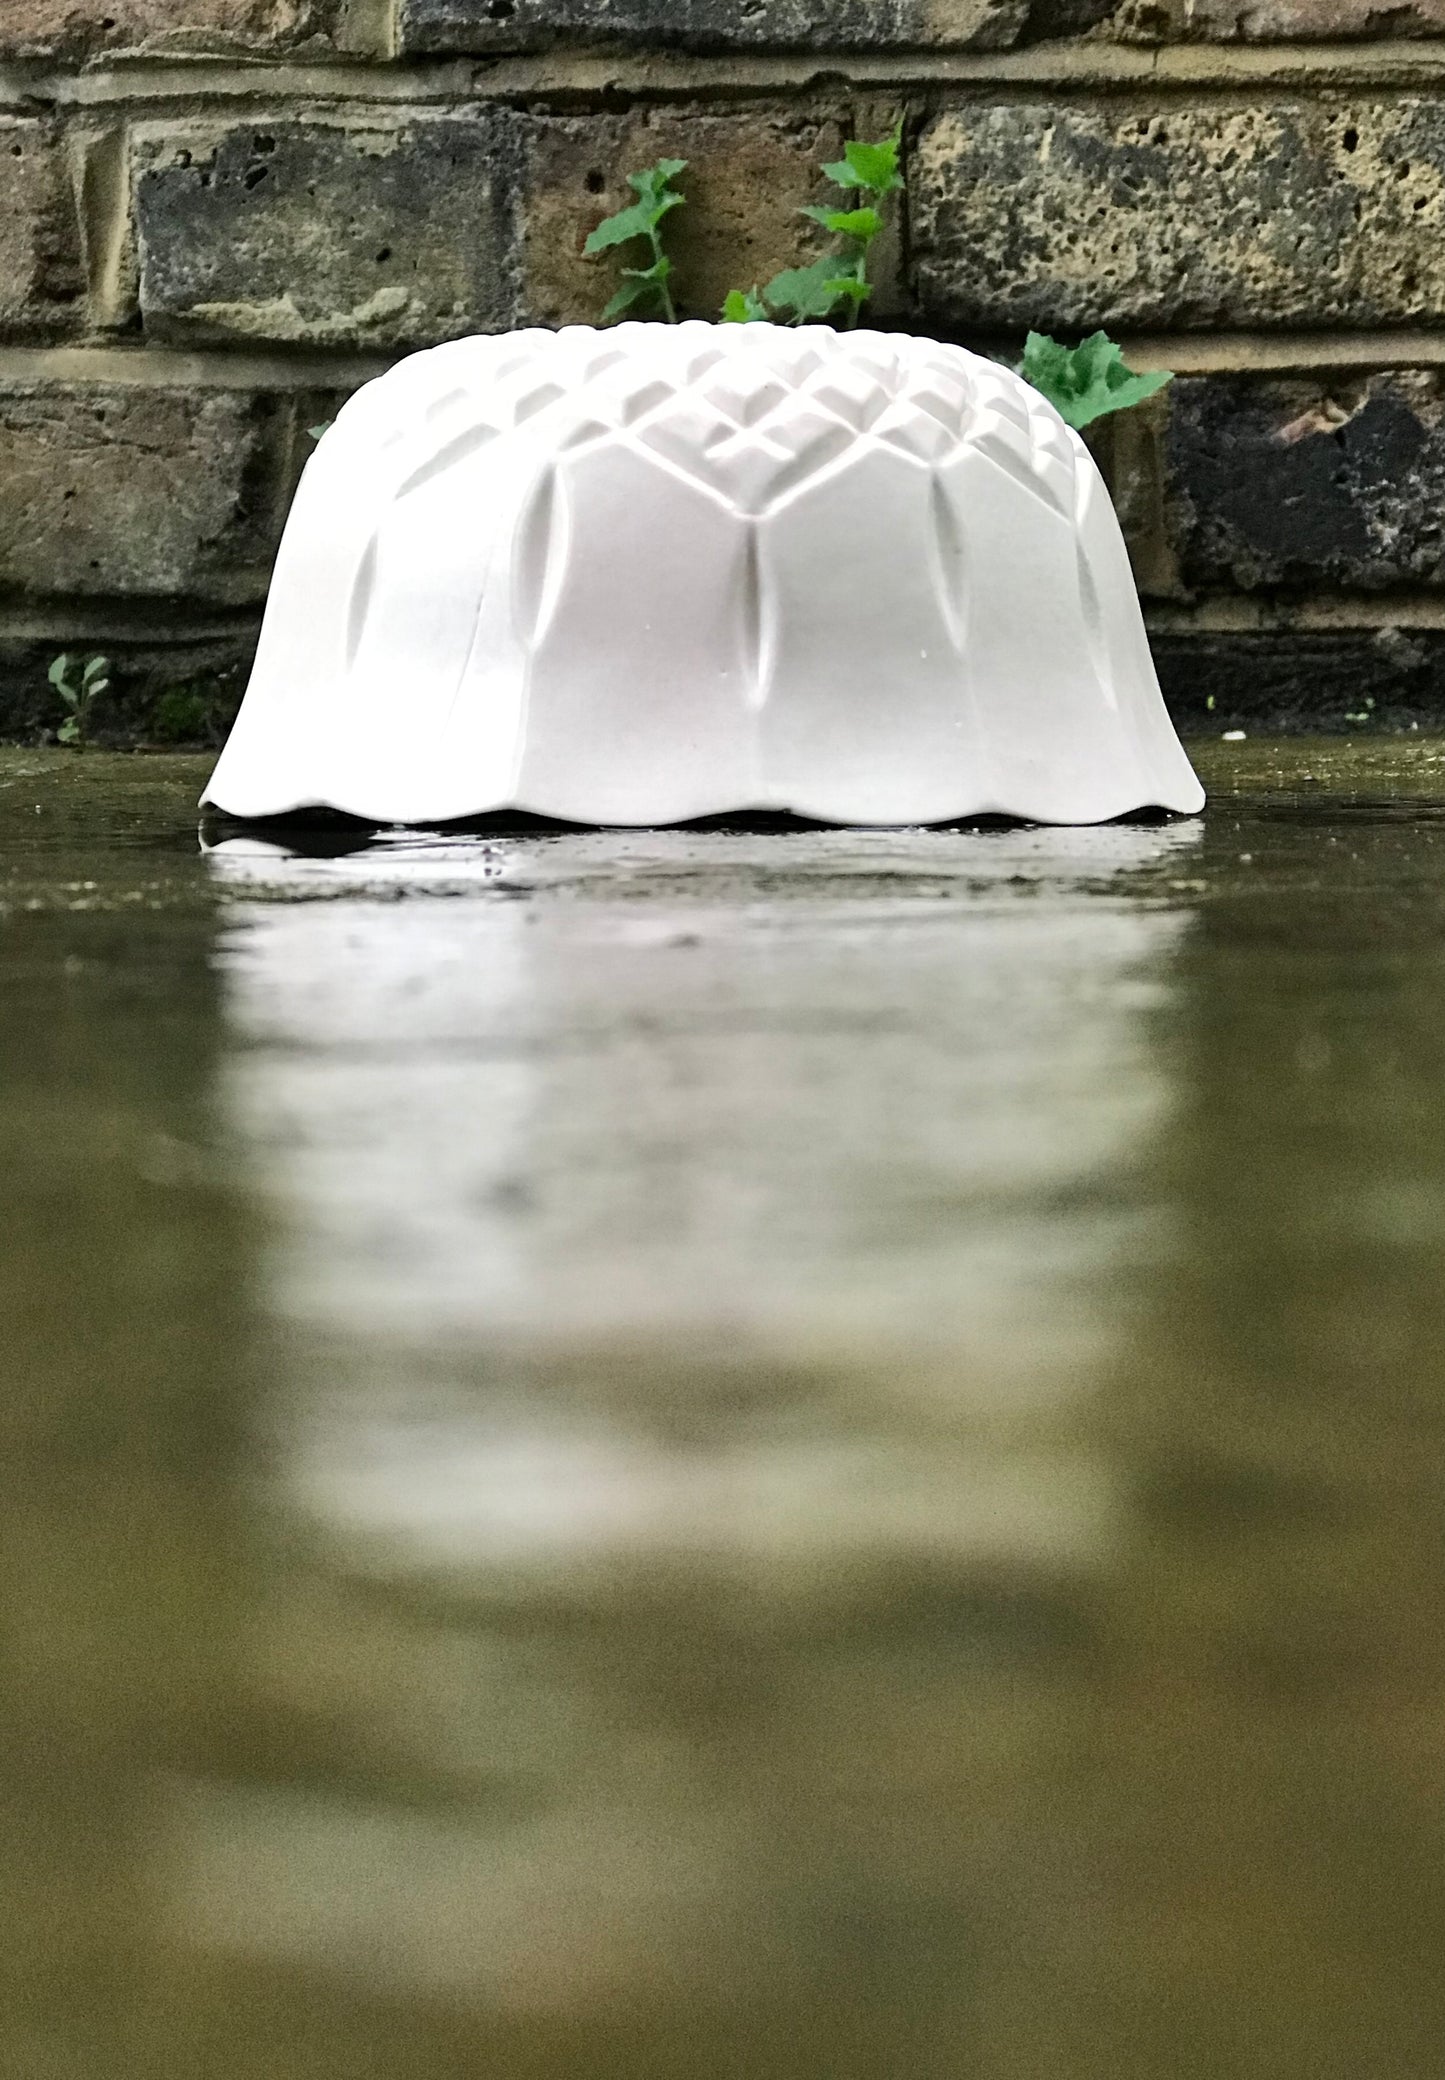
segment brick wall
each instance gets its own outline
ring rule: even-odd
[[[1172,366],[1181,379],[1153,405],[1102,430],[1098,445],[1124,514],[1170,694],[1184,719],[1338,718],[1373,698],[1381,715],[1445,715],[1445,0],[836,0],[826,12],[801,0],[0,0],[0,727],[30,729],[47,719],[46,665],[59,647],[107,648],[131,696],[244,668],[309,426],[400,352],[475,330],[591,319],[610,291],[608,272],[581,259],[582,237],[622,197],[624,173],[665,153],[688,158],[690,207],[676,223],[684,307],[711,316],[727,287],[760,281],[802,251],[800,205],[822,197],[817,166],[849,132],[874,136],[902,114],[907,132],[907,208],[874,308],[885,320],[998,351],[1033,324],[1069,334],[1107,324],[1141,366]]]

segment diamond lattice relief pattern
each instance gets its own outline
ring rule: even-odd
[[[766,512],[866,442],[881,442],[932,468],[971,442],[1046,504],[1069,513],[1075,498],[1076,447],[1050,408],[1001,371],[952,349],[910,339],[893,346],[885,336],[831,338],[825,354],[803,333],[770,329],[767,342],[698,345],[684,336],[690,328],[659,328],[643,361],[593,332],[545,332],[472,340],[447,349],[460,379],[440,398],[418,399],[415,415],[398,414],[385,445],[447,454],[458,425],[475,432],[484,409],[491,433],[515,432],[533,423],[562,452],[609,440],[638,447],[743,514]],[[432,475],[432,453],[414,461],[407,488]],[[350,407],[351,414],[378,409],[380,398],[365,395]],[[398,387],[409,378],[404,369],[390,380]]]

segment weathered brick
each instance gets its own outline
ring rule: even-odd
[[[1264,41],[1295,39],[1330,41],[1393,36],[1419,36],[1445,33],[1445,0],[1189,0],[1184,21],[1189,35],[1217,40]]]
[[[1237,104],[1163,102],[1154,111],[1041,103],[980,104],[944,112],[927,127],[914,156],[911,221],[918,294],[929,319],[954,326],[1086,329],[1101,323],[1152,327],[1385,325],[1431,321],[1445,314],[1445,103],[1422,99]]]
[[[0,337],[15,339],[59,333],[72,327],[83,291],[78,228],[72,189],[58,135],[50,125],[37,121],[0,119]]]
[[[783,108],[718,114],[696,109],[640,111],[619,117],[541,117],[529,124],[524,153],[522,232],[522,297],[526,321],[546,325],[595,321],[619,282],[617,254],[588,259],[581,249],[594,225],[631,198],[625,175],[665,156],[688,161],[681,183],[689,202],[668,219],[668,244],[677,269],[674,285],[681,314],[715,318],[729,289],[764,284],[779,270],[799,264],[820,249],[821,233],[798,213],[806,204],[839,199],[821,174],[821,162],[838,157],[846,134],[886,135],[892,113],[871,107],[854,111],[852,119],[809,119]],[[876,253],[877,309],[888,308],[891,240]]]
[[[4,0],[0,31],[0,59],[35,56],[73,58],[101,51],[114,53],[155,49],[176,51],[287,50],[334,32],[346,0]]]
[[[1282,41],[1328,42],[1430,36],[1445,33],[1445,0],[1313,0],[1031,0],[1026,34],[1030,40],[1073,34],[1095,28],[1114,40],[1155,44],[1179,41],[1261,44]]]
[[[144,135],[138,143],[135,179],[141,302],[146,330],[152,337],[396,348],[419,346],[511,324],[515,305],[509,167],[514,117],[495,111],[475,115],[401,118],[367,127],[288,123]]]
[[[826,9],[804,0],[682,0],[401,0],[401,46],[406,53],[467,53],[536,47],[562,41],[593,45],[694,48],[999,48],[1015,42],[1027,18],[1029,0],[840,0]]]
[[[1166,454],[1168,514],[1181,576],[1192,587],[1292,587],[1378,589],[1414,583],[1445,584],[1445,383],[1437,372],[1417,371],[1375,376],[1345,385],[1230,377],[1181,380],[1171,390]]]
[[[263,596],[277,543],[289,457],[289,407],[278,400],[225,391],[195,391],[100,383],[69,385],[9,381],[0,391],[0,596],[167,596],[245,604]]]

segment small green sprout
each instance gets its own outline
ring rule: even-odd
[[[1140,404],[1174,379],[1165,371],[1137,375],[1126,367],[1121,348],[1101,329],[1072,350],[1047,335],[1029,332],[1019,373],[1055,407],[1068,425],[1079,431],[1102,416]]]
[[[770,322],[768,309],[757,286],[748,291],[734,290],[729,293],[723,306],[722,320],[729,323],[747,323]]]
[[[335,421],[325,421],[307,429],[309,438],[315,443],[319,444],[334,425]]]
[[[51,685],[59,695],[67,713],[57,733],[59,743],[74,748],[82,747],[88,733],[94,702],[111,690],[110,660],[102,656],[93,656],[83,662],[66,652],[56,658],[50,668],[48,676]]]
[[[653,259],[648,267],[623,269],[624,283],[602,311],[603,323],[630,311],[657,316],[672,324],[678,320],[670,285],[673,266],[663,247],[660,228],[665,217],[687,200],[673,185],[689,162],[665,158],[652,167],[627,178],[639,200],[602,221],[587,239],[583,251],[589,258],[639,239],[647,240]]]
[[[843,161],[825,164],[823,171],[840,188],[860,190],[883,197],[904,186],[899,164],[902,138],[901,120],[889,138],[872,144],[854,140],[845,144]]]
[[[823,172],[836,186],[866,199],[849,208],[807,207],[801,213],[839,239],[842,249],[806,266],[779,272],[762,292],[731,292],[722,313],[725,322],[753,322],[774,316],[796,325],[829,318],[844,304],[848,328],[855,327],[873,288],[868,277],[868,252],[884,228],[883,201],[904,184],[899,164],[903,134],[901,122],[889,138],[875,143],[852,140],[844,146],[844,159],[826,164]]]

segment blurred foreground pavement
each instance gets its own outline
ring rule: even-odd
[[[0,751],[0,1363],[0,2074],[24,2080],[1255,2080],[1433,2080],[1445,2067],[1445,745],[1411,739],[1205,747],[1214,800],[1203,820],[1078,831],[514,833],[318,846],[195,832],[196,762]]]

